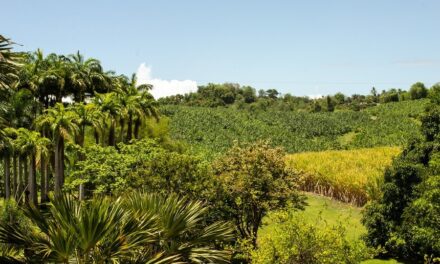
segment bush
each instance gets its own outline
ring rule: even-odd
[[[198,198],[211,189],[207,186],[213,182],[206,179],[210,176],[208,164],[201,159],[187,154],[167,149],[161,146],[157,141],[149,139],[142,139],[144,140],[133,141],[132,144],[118,144],[118,148],[110,147],[103,147],[95,145],[85,149],[85,160],[79,161],[65,187],[74,190],[83,182],[91,194],[118,195],[123,194],[130,190],[143,189],[148,191],[166,194],[175,193],[187,195]]]
[[[299,263],[303,264],[336,263],[358,263],[362,260],[371,258],[371,252],[362,241],[356,240],[350,240],[346,238],[346,231],[342,224],[335,226],[328,225],[324,219],[318,219],[316,223],[308,223],[302,214],[290,214],[282,212],[277,215],[276,220],[279,224],[278,228],[258,241],[258,248],[251,253],[253,264],[288,264]]]

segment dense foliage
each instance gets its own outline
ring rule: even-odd
[[[27,220],[34,226],[32,230],[24,229],[14,222],[6,221],[0,222],[0,241],[23,253],[23,257],[0,257],[1,263],[54,263],[198,263],[224,263],[228,261],[230,252],[226,250],[218,249],[217,243],[227,242],[233,238],[233,230],[227,223],[217,222],[210,225],[202,225],[206,208],[199,202],[192,202],[176,196],[170,196],[166,198],[155,195],[133,193],[123,199],[111,200],[106,198],[89,200],[86,204],[67,196],[61,196],[51,201],[48,205],[47,211],[31,207],[24,210]]]
[[[170,133],[174,138],[188,142],[194,149],[211,154],[223,152],[233,145],[234,140],[241,142],[252,142],[269,139],[274,146],[283,146],[288,153],[308,151],[317,151],[333,149],[350,149],[380,146],[404,146],[411,137],[420,137],[419,125],[415,118],[422,114],[427,102],[426,100],[417,100],[394,103],[387,103],[358,112],[350,111],[342,111],[331,113],[312,113],[281,111],[255,111],[239,110],[232,108],[209,108],[174,106],[162,106],[160,109],[162,113],[170,117]]]
[[[277,223],[282,227],[274,238],[257,239],[263,220],[271,211],[304,209],[304,197],[297,188],[316,191],[358,204],[364,204],[369,194],[373,201],[366,210],[364,222],[368,230],[366,238],[368,245],[384,249],[393,256],[433,259],[439,255],[439,222],[440,124],[440,84],[428,89],[421,83],[414,84],[408,92],[395,89],[378,93],[374,88],[368,96],[339,94],[316,99],[281,94],[275,89],[256,91],[251,87],[243,87],[233,84],[210,84],[199,87],[198,92],[155,100],[150,93],[151,85],[138,85],[135,75],[129,77],[104,70],[98,60],[84,57],[79,53],[69,55],[51,54],[44,56],[42,51],[19,53],[12,51],[14,43],[0,35],[0,157],[3,161],[0,193],[4,198],[0,216],[0,263],[226,263],[230,261],[265,263],[354,263],[365,257],[367,251],[361,243],[347,241],[344,228],[302,223],[300,218],[290,217]],[[295,164],[286,164],[286,152],[297,152],[382,146],[401,146],[413,141],[386,172],[382,188],[378,192],[379,180],[372,195],[370,182],[354,181],[349,177],[304,177]],[[428,102],[426,96],[435,104],[425,115],[420,116]]]
[[[120,195],[126,193],[127,191],[146,190],[158,193],[168,194],[172,193],[190,196],[198,199],[202,198],[212,184],[208,164],[199,157],[179,152],[172,148],[171,149],[165,148],[155,140],[151,139],[141,139],[130,144],[118,143],[118,149],[110,146],[104,147],[95,144],[85,148],[83,156],[84,160],[77,162],[71,176],[66,184],[66,188],[74,190],[81,184],[85,184],[91,192],[85,197],[90,197],[94,194],[115,195]]]
[[[1,191],[6,199],[14,198],[18,201],[35,204],[47,201],[49,191],[54,191],[58,196],[62,192],[65,181],[70,179],[76,168],[76,163],[84,160],[84,146],[92,144],[115,147],[118,142],[127,143],[134,139],[139,139],[149,134],[148,124],[150,120],[159,120],[154,99],[149,92],[151,85],[137,85],[135,75],[131,78],[104,71],[97,59],[85,59],[79,52],[68,56],[53,54],[44,56],[41,50],[30,53],[17,53],[12,51],[13,43],[4,37],[0,37],[0,78],[1,82],[0,99],[0,154],[3,161],[3,182]],[[78,187],[78,197],[83,200],[86,191],[85,186],[81,183]],[[158,140],[165,144],[166,136],[158,134]]]
[[[217,177],[218,187],[214,203],[217,209],[221,212],[223,217],[232,220],[241,238],[250,240],[253,246],[256,246],[258,231],[263,219],[269,211],[285,208],[288,206],[300,208],[304,205],[304,198],[297,193],[298,181],[298,176],[291,170],[286,165],[284,161],[285,154],[283,150],[279,148],[272,149],[266,142],[259,142],[241,147],[236,145],[232,148],[222,157],[215,161],[214,165],[214,173]]]
[[[425,137],[423,140],[414,141],[405,148],[403,152],[393,163],[392,167],[386,170],[382,190],[383,195],[380,199],[370,204],[366,209],[363,221],[368,230],[366,241],[372,246],[384,248],[389,255],[406,258],[411,257],[420,259],[424,257],[431,258],[440,256],[440,199],[439,157],[440,144],[439,129],[440,113],[438,104],[432,104],[422,119],[422,131]]]
[[[330,225],[323,219],[317,219],[315,223],[309,223],[303,215],[294,215],[284,212],[280,212],[272,217],[278,227],[259,241],[258,248],[251,253],[253,262],[257,264],[290,264],[294,263],[303,264],[345,263],[358,263],[371,257],[370,251],[361,241],[355,240],[350,240],[346,235],[346,230],[342,224],[334,225]]]

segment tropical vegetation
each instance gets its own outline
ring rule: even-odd
[[[369,95],[344,95],[340,93],[315,99],[281,94],[275,89],[259,90],[234,84],[210,84],[200,86],[197,92],[157,99],[151,95],[152,85],[138,83],[136,75],[127,76],[103,69],[99,60],[85,57],[79,52],[70,55],[44,54],[42,50],[31,52],[14,52],[15,43],[0,34],[0,174],[0,263],[356,263],[374,256],[401,258],[432,263],[439,258],[439,172],[440,84],[429,88],[418,81],[407,90],[395,89],[379,92],[374,87]],[[354,216],[341,221],[333,216],[344,209]],[[302,191],[313,192],[343,201],[337,202]],[[365,227],[360,226],[360,206],[365,206],[362,221]]]
[[[387,103],[365,109],[361,111],[351,111],[343,110],[334,112],[312,113],[293,111],[280,111],[275,109],[261,110],[241,110],[231,107],[227,108],[223,107],[213,108],[168,105],[160,107],[161,112],[170,118],[170,133],[173,138],[187,142],[196,152],[203,152],[210,156],[215,156],[231,148],[235,139],[241,142],[254,142],[260,140],[270,140],[273,146],[283,146],[288,153],[312,151],[351,149],[376,147],[381,146],[403,146],[413,137],[421,136],[417,119],[422,114],[429,100],[423,99],[408,101]]]
[[[377,147],[373,148],[334,151],[310,152],[296,153],[287,156],[287,165],[301,175],[301,183],[300,188],[305,191],[312,192],[346,202],[362,206],[368,201],[380,197],[380,187],[383,181],[383,172],[391,163],[393,158],[400,153],[400,148],[396,147]]]

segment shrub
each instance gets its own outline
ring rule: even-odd
[[[141,189],[164,194],[174,193],[188,195],[194,197],[200,198],[202,194],[210,190],[207,186],[213,182],[206,180],[210,175],[207,163],[198,157],[164,148],[157,141],[149,139],[142,139],[144,140],[135,141],[131,144],[118,144],[118,148],[110,147],[103,147],[95,145],[86,148],[85,155],[86,159],[78,162],[76,167],[65,186],[65,187],[73,190],[77,188],[79,184],[84,182],[91,194],[119,195],[125,193],[129,190]]]
[[[283,212],[276,215],[276,220],[279,224],[277,229],[272,232],[258,241],[258,249],[251,251],[252,263],[257,264],[292,264],[296,263],[300,264],[339,263],[358,263],[362,260],[371,258],[371,252],[362,241],[356,240],[349,240],[346,236],[346,231],[342,224],[334,226],[328,225],[324,219],[318,219],[315,224],[307,222],[302,214],[290,214]]]

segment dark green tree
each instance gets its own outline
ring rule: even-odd
[[[413,84],[409,90],[409,93],[412,100],[420,99],[422,98],[426,98],[428,95],[428,90],[422,82],[418,82],[414,84]]]
[[[436,185],[440,185],[439,171],[440,141],[439,135],[440,129],[440,106],[433,104],[428,109],[422,120],[422,131],[425,136],[424,140],[419,139],[414,141],[405,148],[402,153],[385,172],[384,183],[382,187],[382,197],[368,205],[364,213],[363,222],[367,229],[366,241],[371,246],[385,248],[386,254],[396,257],[422,259],[426,256],[430,257],[440,257],[440,244],[438,238],[440,234],[440,202]]]

